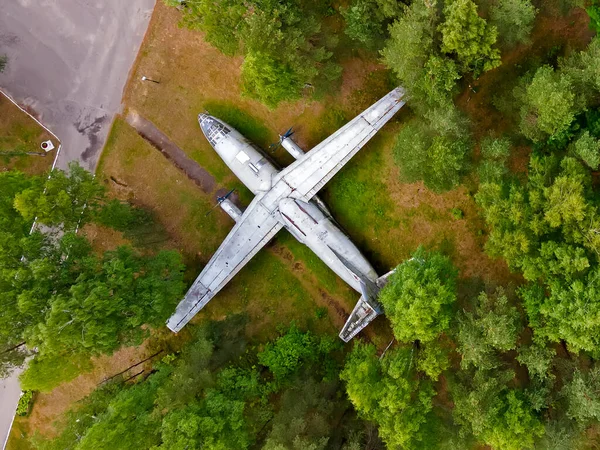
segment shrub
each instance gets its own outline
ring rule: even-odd
[[[26,416],[29,414],[30,410],[33,400],[34,392],[30,390],[23,391],[19,400],[16,412],[17,416]]]

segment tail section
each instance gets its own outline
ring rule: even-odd
[[[395,271],[392,271],[377,279],[376,286],[369,286],[363,281],[361,281],[361,289],[362,295],[357,303],[341,331],[339,336],[343,341],[347,343],[361,331],[379,315],[383,313],[380,305],[377,300],[377,296],[380,289],[384,287],[388,279]]]

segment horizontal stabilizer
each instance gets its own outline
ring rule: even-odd
[[[367,285],[361,281],[361,289],[362,295],[353,310],[341,331],[339,336],[344,342],[348,342],[354,337],[379,315],[383,313],[381,307],[372,293],[372,290],[367,289]],[[377,279],[376,285],[379,290],[383,288],[392,274],[395,273],[395,269]]]
[[[378,305],[374,305],[369,301],[365,299],[364,295],[360,297],[360,298],[341,331],[339,336],[346,344],[379,315],[381,311]]]

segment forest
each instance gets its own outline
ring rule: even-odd
[[[271,108],[307,99],[318,103],[340,89],[344,56],[355,54],[386,66],[386,87],[403,86],[408,94],[408,109],[394,138],[393,157],[401,183],[419,183],[439,195],[465,186],[477,205],[486,255],[509,266],[511,283],[466,282],[447,251],[420,245],[400,264],[379,296],[392,341],[382,346],[366,332],[349,344],[298,323],[280,323],[269,339],[248,335],[249,315],[235,312],[218,319],[201,318],[176,340],[163,326],[191,281],[180,252],[159,246],[168,232],[149,207],[111,197],[99,179],[75,165],[48,178],[10,170],[0,174],[0,375],[5,376],[35,354],[21,378],[23,389],[46,393],[90,368],[92,357],[112,354],[124,346],[145,344],[159,355],[141,377],[118,376],[100,386],[63,416],[54,436],[34,434],[27,439],[29,449],[263,449],[268,450],[449,449],[586,449],[600,446],[600,132],[600,2],[593,0],[354,0],[338,2],[310,0],[163,0],[167,6],[179,9],[181,27],[194,31],[224,55],[240,59],[242,94]],[[128,244],[101,251],[79,230],[88,224],[122,233]],[[556,23],[566,23],[571,32],[547,42],[544,34]],[[328,312],[319,309],[305,313],[316,323]],[[459,221],[465,212],[453,208],[452,215]]]

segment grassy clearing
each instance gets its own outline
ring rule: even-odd
[[[141,137],[122,119],[118,117],[112,130],[96,174],[104,181],[115,196],[133,201],[151,209],[169,234],[169,240],[164,243],[166,247],[175,248],[183,253],[188,267],[188,280],[192,281],[220,244],[234,223],[219,209],[206,217],[207,212],[213,207],[214,199],[201,191],[198,187]],[[271,336],[278,324],[289,324],[293,319],[305,325],[310,325],[315,307],[312,297],[304,285],[310,283],[292,274],[293,262],[279,256],[279,244],[275,243],[252,260],[219,295],[199,317],[221,318],[229,313],[247,311],[250,317],[249,333],[254,337]],[[335,332],[330,322],[316,324],[324,331]]]
[[[117,118],[98,166],[97,175],[116,197],[129,200],[154,211],[158,220],[166,230],[170,238],[167,245],[174,247],[184,254],[188,260],[195,261],[194,265],[205,263],[227,233],[226,227],[228,222],[225,218],[217,214],[206,215],[215,201],[200,191],[194,183],[175,167],[121,118]]]
[[[57,150],[46,153],[41,150],[40,145],[45,140],[52,139],[57,148],[59,143],[47,132],[26,114],[17,107],[0,92],[0,170],[7,170],[16,169],[29,174],[41,174],[51,168]],[[31,152],[41,155],[27,155]]]

